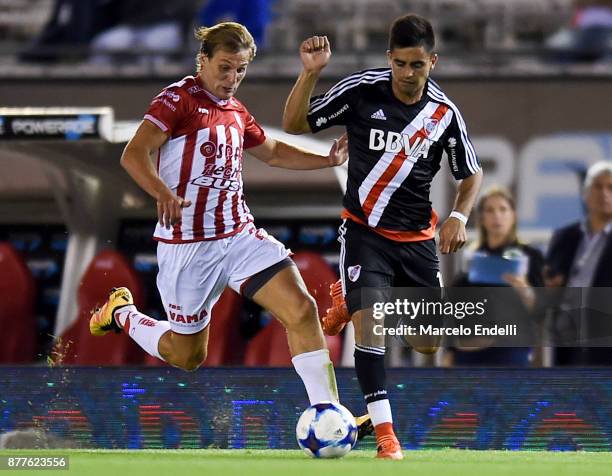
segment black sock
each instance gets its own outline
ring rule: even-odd
[[[387,399],[385,363],[385,347],[370,347],[355,345],[354,355],[356,372],[366,404],[381,400]]]

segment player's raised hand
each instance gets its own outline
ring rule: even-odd
[[[467,235],[464,223],[455,217],[449,217],[443,224],[440,229],[439,238],[439,249],[442,254],[448,254],[456,251],[462,248],[465,244],[467,240]]]
[[[169,189],[161,193],[157,202],[158,222],[163,226],[168,229],[176,223],[180,222],[182,214],[182,208],[188,208],[192,203],[172,193]]]
[[[312,72],[320,72],[328,63],[331,56],[331,50],[329,41],[327,36],[313,36],[302,42],[300,46],[300,57],[305,71]]]
[[[330,167],[338,166],[344,164],[348,160],[349,156],[348,141],[348,137],[345,132],[339,139],[335,139],[328,156],[329,164]]]

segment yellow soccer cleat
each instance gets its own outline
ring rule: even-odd
[[[112,289],[106,302],[100,307],[92,311],[89,325],[91,334],[95,336],[102,336],[111,331],[117,332],[121,332],[121,328],[114,318],[114,312],[123,307],[134,304],[133,298],[128,288],[124,287],[112,288]]]
[[[374,434],[374,427],[370,417],[367,413],[363,415],[355,418],[358,428],[358,434],[357,439],[358,441],[369,435]]]

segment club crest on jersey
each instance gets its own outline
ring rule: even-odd
[[[354,265],[356,266],[351,266],[347,268],[348,273],[348,277],[351,282],[356,282],[358,279],[360,275],[361,267],[360,265]]]
[[[425,131],[427,135],[431,135],[435,130],[439,124],[439,120],[431,118],[426,118],[428,119],[424,119],[424,124],[423,126]]]

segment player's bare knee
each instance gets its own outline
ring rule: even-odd
[[[185,370],[191,372],[195,371],[201,367],[203,363],[203,358],[202,360],[198,359],[194,359],[196,360],[191,360],[187,362],[183,368]]]
[[[304,295],[299,301],[286,311],[284,318],[282,320],[287,328],[297,328],[307,326],[312,322],[316,321],[317,317],[317,306],[315,300],[309,295]]]
[[[206,358],[206,352],[202,351],[202,352],[195,353],[190,355],[185,359],[184,359],[182,363],[181,368],[187,371],[194,371],[198,369],[203,363]]]
[[[206,349],[195,349],[190,352],[175,356],[175,357],[172,361],[173,365],[187,371],[194,371],[198,369],[203,363],[206,359],[207,355]]]

